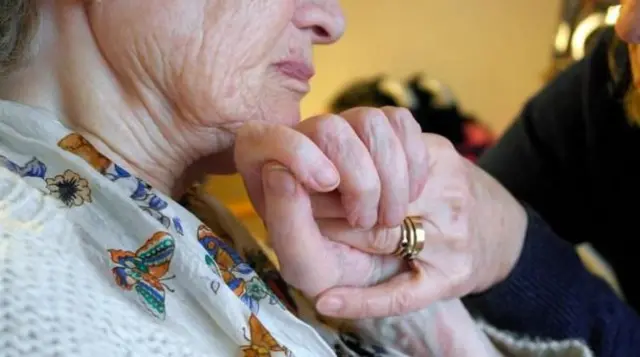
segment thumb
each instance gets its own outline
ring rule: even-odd
[[[336,258],[330,255],[327,242],[323,237],[313,217],[310,195],[307,191],[282,164],[268,163],[263,167],[263,186],[265,201],[265,224],[268,228],[269,239],[280,262],[282,276],[287,282],[303,292],[308,296],[314,297],[331,286],[338,278],[336,270],[326,269],[327,266],[332,267],[338,266],[331,260]]]
[[[411,264],[412,269],[401,273],[380,284],[368,287],[337,287],[323,292],[316,304],[317,311],[326,316],[347,319],[354,319],[373,318],[404,315],[421,309],[437,301],[449,298],[448,289],[450,282],[443,276],[430,267],[424,267],[415,263]]]

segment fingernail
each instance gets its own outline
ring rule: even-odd
[[[318,311],[322,314],[331,316],[337,314],[341,310],[344,305],[343,299],[335,297],[325,297],[327,298],[322,298],[318,301],[317,306]]]
[[[284,195],[294,195],[296,190],[296,183],[294,178],[289,172],[286,168],[280,165],[270,165],[267,169],[266,176],[266,181],[267,187],[273,194]]]
[[[332,169],[322,169],[317,171],[314,177],[318,185],[322,188],[331,189],[338,185],[339,177],[336,172]]]

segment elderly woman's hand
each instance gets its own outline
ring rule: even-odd
[[[517,259],[521,247],[526,217],[520,205],[498,184],[460,156],[446,139],[434,135],[422,134],[407,110],[389,108],[380,110],[358,108],[342,114],[316,117],[303,122],[296,129],[259,123],[249,123],[239,132],[236,144],[236,162],[259,213],[265,220],[274,249],[280,260],[284,279],[317,301],[317,310],[326,315],[349,318],[397,315],[421,309],[436,301],[482,291],[506,277]],[[417,216],[424,220],[428,240],[410,270],[403,260],[391,255],[400,242],[399,224],[407,216]]]
[[[337,115],[322,115],[305,120],[294,129],[261,122],[250,122],[239,131],[236,146],[236,163],[245,180],[249,193],[259,213],[264,213],[261,171],[264,164],[269,161],[279,162],[292,172],[312,193],[332,191],[337,188],[341,203],[340,210],[354,227],[370,228],[377,224],[388,227],[398,226],[406,216],[409,203],[419,197],[427,178],[427,151],[422,142],[420,127],[407,109],[386,107],[381,109],[367,108],[355,108]],[[325,201],[325,197],[318,197],[318,202]]]

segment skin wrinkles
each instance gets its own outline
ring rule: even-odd
[[[350,172],[341,174],[351,176],[352,180],[343,180],[345,186],[338,188],[342,193],[342,199],[347,217],[354,225],[370,226],[374,223],[377,216],[377,201],[380,194],[380,185],[378,175],[369,175],[373,162],[369,160],[360,160],[362,153],[368,151],[364,145],[360,146],[349,139],[355,130],[333,116],[324,121],[319,130],[319,137],[317,141],[327,145],[320,145],[321,149],[331,158],[350,163]]]
[[[82,59],[82,67],[68,67],[75,76],[67,77],[70,90],[65,91],[68,98],[86,97],[83,106],[105,114],[100,116],[109,118],[91,118],[82,107],[72,108],[69,118],[80,133],[101,133],[92,137],[92,143],[99,148],[112,148],[106,155],[139,173],[163,192],[185,169],[185,163],[199,162],[209,155],[229,154],[238,129],[248,121],[255,120],[293,125],[300,119],[300,101],[304,94],[290,89],[286,78],[272,67],[275,62],[291,56],[310,56],[312,44],[331,43],[341,36],[343,23],[340,12],[330,13],[339,7],[331,0],[311,4],[308,0],[292,0],[237,2],[218,0],[192,0],[188,6],[169,0],[130,1],[113,0],[85,5],[83,1],[53,7],[62,15],[58,23],[60,38],[73,39],[53,55],[61,58],[60,63],[68,62],[67,56],[73,59]],[[328,38],[319,38],[311,28],[331,26],[323,31]],[[225,166],[206,170],[228,173],[232,168]],[[112,82],[111,89],[96,84]],[[126,126],[128,120],[143,124]],[[80,34],[92,34],[91,38],[69,34]],[[146,133],[133,132],[142,127]],[[88,83],[83,78],[95,79]],[[77,106],[69,100],[70,107]],[[131,152],[139,153],[132,158]]]

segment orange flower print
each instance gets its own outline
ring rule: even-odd
[[[284,347],[279,345],[254,314],[251,314],[248,322],[250,330],[250,336],[245,338],[250,344],[242,347],[241,350],[243,354],[243,357],[270,357],[272,356],[271,352],[283,352],[288,353],[288,350]]]
[[[62,139],[58,143],[59,147],[82,158],[98,171],[103,174],[111,164],[110,160],[96,150],[95,147],[79,134],[73,132]]]

